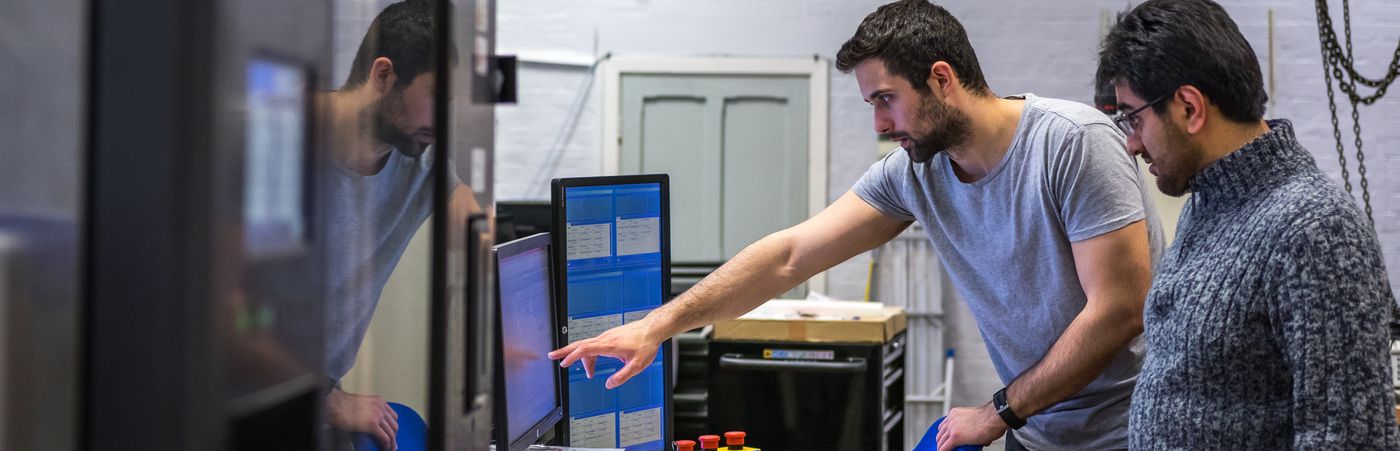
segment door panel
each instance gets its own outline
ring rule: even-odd
[[[619,167],[623,173],[668,173],[672,176],[673,230],[678,239],[673,242],[673,261],[684,263],[712,263],[725,261],[755,240],[801,221],[807,216],[809,81],[803,76],[625,74],[621,82],[621,147]]]
[[[719,191],[720,157],[713,149],[714,141],[707,139],[706,133],[712,106],[702,97],[656,96],[643,99],[639,132],[644,147],[652,152],[633,154],[636,164],[623,166],[636,169],[637,173],[671,173],[674,188],[671,193],[673,205],[692,206],[696,208],[673,208],[672,220],[679,236],[688,238],[673,242],[673,252],[708,261],[722,260],[720,245],[720,219],[717,214],[705,214],[719,209],[719,197],[705,195]]]
[[[735,255],[750,243],[802,221],[806,216],[807,174],[807,129],[805,120],[795,120],[792,113],[795,109],[805,119],[805,95],[795,99],[780,97],[726,97],[724,104],[723,153],[724,158],[723,221],[722,245],[725,258]],[[798,99],[804,105],[793,106]]]

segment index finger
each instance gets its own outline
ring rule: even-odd
[[[557,349],[548,353],[547,357],[552,360],[557,360],[572,353],[574,349],[575,349],[587,340],[580,340],[569,344],[562,348]]]
[[[595,344],[591,342],[585,343],[581,341],[579,345],[567,356],[560,361],[560,367],[569,367],[581,359],[603,355],[609,355],[617,357],[623,357],[618,353],[616,348],[609,346]]]

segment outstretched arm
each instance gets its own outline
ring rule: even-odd
[[[828,268],[891,239],[909,224],[886,216],[849,191],[837,201],[814,217],[795,226],[772,234],[749,246],[698,284],[672,301],[648,314],[644,319],[609,330],[596,337],[578,341],[549,354],[550,359],[562,359],[561,366],[568,366],[581,359],[590,378],[597,356],[604,355],[625,361],[624,367],[607,380],[606,387],[611,388],[621,384],[648,366],[654,359],[661,342],[676,334],[721,320],[735,318]]]

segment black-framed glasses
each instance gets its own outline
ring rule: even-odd
[[[1138,114],[1148,108],[1170,97],[1175,92],[1169,92],[1128,113],[1121,113],[1113,118],[1113,121],[1126,136],[1131,136],[1136,128],[1138,128],[1139,122]]]

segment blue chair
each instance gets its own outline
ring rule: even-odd
[[[941,417],[931,425],[913,451],[936,451],[938,447],[936,439],[941,422],[947,417]],[[980,451],[984,448],[978,445],[963,445],[955,448],[955,451]]]
[[[389,406],[399,415],[397,421],[399,426],[395,440],[399,451],[421,451],[426,450],[427,426],[422,417],[412,409],[402,404],[390,402]],[[357,451],[384,451],[372,435],[365,433],[354,433],[352,440],[353,449]]]

